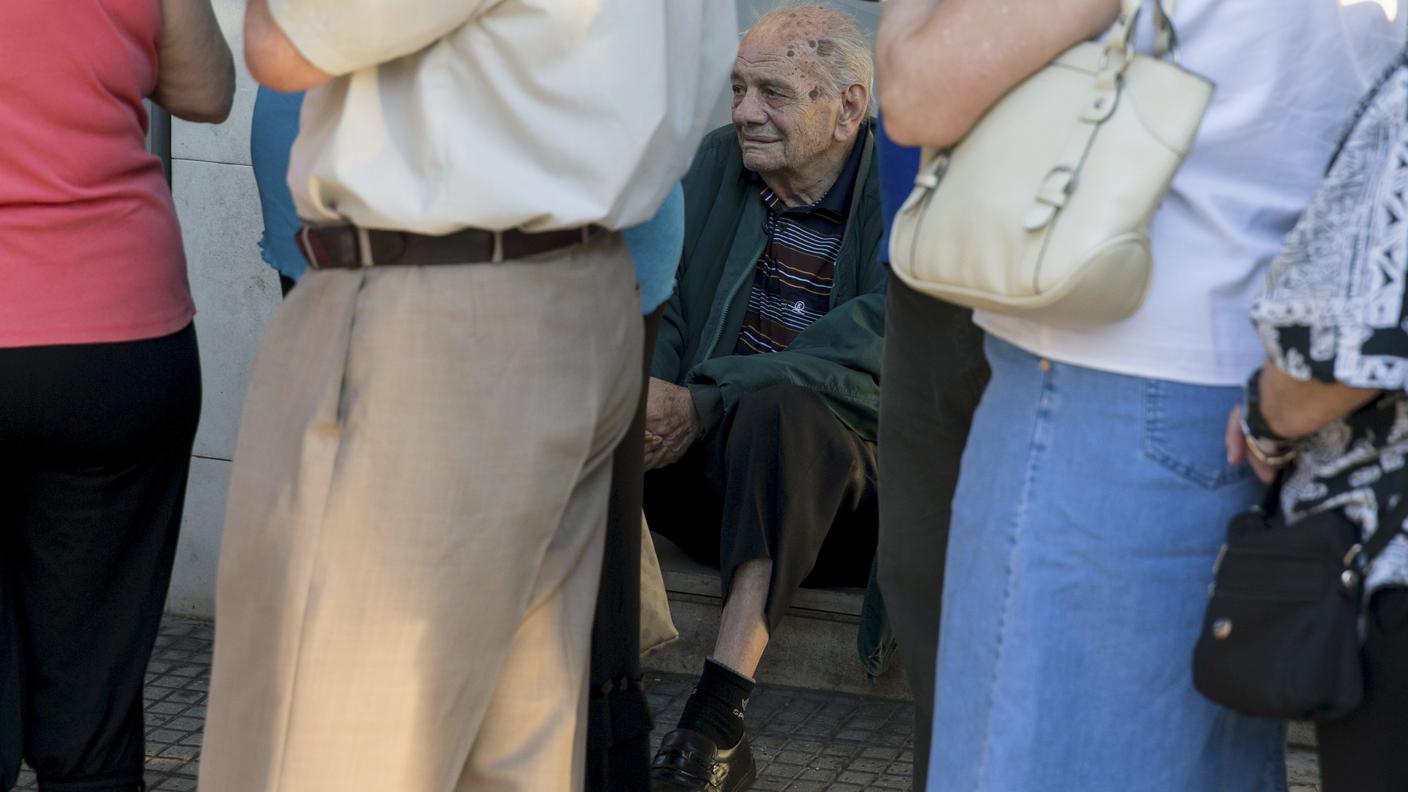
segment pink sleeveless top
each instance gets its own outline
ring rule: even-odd
[[[159,337],[182,329],[194,316],[176,213],[157,158],[144,149],[147,120],[141,101],[156,89],[157,45],[162,25],[161,0],[64,0],[60,2],[0,2],[0,347],[129,341]]]

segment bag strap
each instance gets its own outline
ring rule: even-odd
[[[1148,0],[1122,0],[1123,4],[1121,14],[1110,34],[1107,45],[1107,55],[1112,59],[1119,57],[1122,64],[1127,64],[1133,57],[1133,38],[1139,19]],[[1172,21],[1172,16],[1177,0],[1152,0],[1155,7],[1155,25],[1156,31],[1154,53],[1158,58],[1171,57],[1177,59],[1178,37]]]
[[[1366,564],[1371,563],[1397,537],[1404,534],[1404,523],[1408,518],[1408,494],[1399,494],[1397,502],[1386,516],[1381,517],[1374,535],[1364,545],[1360,553]]]
[[[1043,179],[1032,202],[1023,217],[1023,226],[1029,233],[1040,233],[1048,230],[1070,198],[1079,180],[1079,176],[1099,127],[1115,113],[1122,84],[1122,75],[1134,57],[1130,38],[1147,0],[1123,0],[1122,13],[1110,35],[1105,54],[1096,72],[1094,89],[1079,118],[1085,126],[1068,140],[1056,164]],[[1160,47],[1168,48],[1175,40],[1167,10],[1175,0],[1156,0]],[[1028,248],[1026,265],[1034,267],[1045,246],[1033,245]],[[936,186],[939,173],[935,172],[933,176],[922,175],[915,181],[918,186]]]

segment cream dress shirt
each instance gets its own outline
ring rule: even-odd
[[[312,223],[343,223],[440,235],[466,228],[547,230],[593,224],[619,229],[647,220],[688,167],[728,75],[738,44],[735,3],[715,0],[269,0],[273,17],[305,58],[338,78],[308,94],[290,164],[289,182],[300,217]]]

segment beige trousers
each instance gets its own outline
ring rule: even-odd
[[[568,792],[582,789],[589,643],[600,568],[612,450],[631,421],[640,389],[641,319],[632,266],[618,235],[608,234],[564,253],[506,264],[311,272],[274,316],[257,356],[235,454],[218,581],[215,655],[199,785],[202,792]]]

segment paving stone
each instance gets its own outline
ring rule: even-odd
[[[804,769],[801,765],[791,764],[776,762],[771,762],[762,771],[760,775],[779,779],[794,780],[798,778]]]
[[[187,712],[191,706],[178,702],[162,701],[146,707],[149,724],[156,724],[157,720],[156,716],[167,715],[172,716]]]
[[[888,761],[892,761],[899,758],[901,752],[892,749],[876,747],[873,747],[862,750],[861,757],[867,759],[875,759]]]
[[[850,764],[851,769],[876,774],[883,773],[890,763],[890,761],[875,759],[860,758]]]
[[[911,708],[905,703],[850,694],[759,685],[749,705],[748,729],[760,775],[752,788],[758,792],[877,792],[881,790],[910,790],[913,758]],[[163,623],[147,675],[147,782],[151,792],[194,792],[209,680],[213,631],[208,622],[169,617]],[[647,678],[647,698],[655,720],[654,743],[675,726],[695,679],[682,675],[650,673]],[[1293,738],[1287,764],[1291,792],[1320,792],[1314,750]],[[24,769],[15,792],[34,792],[33,774]]]
[[[899,776],[909,778],[912,776],[912,763],[908,762],[895,762],[888,767],[885,771],[886,775]]]

